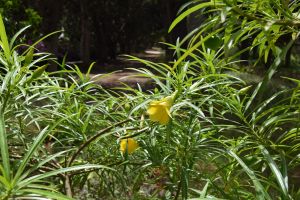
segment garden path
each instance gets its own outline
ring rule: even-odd
[[[154,83],[152,82],[150,78],[145,77],[141,76],[139,72],[132,70],[137,68],[145,67],[145,65],[139,62],[135,61],[131,61],[123,57],[119,56],[116,61],[110,63],[103,66],[95,66],[94,70],[90,74],[91,79],[98,84],[99,84],[105,88],[115,88],[122,87],[125,85],[135,88],[139,85],[144,89],[149,89],[154,87]],[[165,58],[165,53],[162,49],[153,47],[153,48],[145,50],[144,52],[131,54],[134,56],[142,59],[149,60],[155,62],[162,62]]]

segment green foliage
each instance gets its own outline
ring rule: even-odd
[[[292,103],[296,89],[281,90],[268,97],[264,95],[278,66],[286,60],[287,53],[294,43],[298,36],[298,20],[295,14],[299,2],[271,1],[216,1],[204,2],[194,1],[194,3],[178,16],[171,26],[170,30],[191,13],[205,10],[207,18],[201,25],[185,37],[182,43],[188,41],[188,49],[179,55],[173,66],[178,67],[183,61],[196,60],[197,55],[203,56],[204,60],[208,62],[207,56],[202,53],[206,51],[216,53],[224,66],[228,65],[231,61],[235,61],[238,56],[246,50],[252,50],[258,47],[259,58],[264,57],[266,62],[270,51],[276,56],[264,78],[253,91],[239,86],[229,86],[223,90],[217,89],[216,94],[209,99],[217,99],[211,105],[209,119],[218,135],[213,135],[214,140],[220,142],[221,146],[233,157],[233,161],[228,156],[224,157],[228,162],[228,166],[218,167],[220,175],[224,172],[223,188],[219,183],[212,185],[216,193],[220,192],[220,197],[228,199],[272,199],[276,198],[289,199],[297,199],[297,192],[289,191],[289,187],[295,188],[294,183],[288,182],[287,169],[295,171],[300,162],[291,158],[299,153],[298,145],[287,142],[288,133],[298,127],[298,110],[296,105]],[[232,48],[251,37],[251,42],[239,52],[232,52]],[[253,186],[238,174],[245,172],[253,182]],[[279,38],[289,34],[293,36],[286,43],[282,43]],[[220,49],[220,42],[214,44],[213,37],[222,38],[224,46]],[[231,165],[235,160],[242,166],[241,170]],[[254,187],[257,192],[254,197],[250,187]],[[298,136],[294,134],[292,140],[299,140]],[[265,167],[267,165],[271,168],[271,175]],[[242,160],[237,154],[244,156]],[[220,72],[213,70],[213,74]],[[225,95],[220,92],[226,90]],[[217,160],[224,156],[219,155]],[[236,154],[231,150],[235,148]],[[201,127],[208,130],[207,126]],[[203,66],[202,63],[195,66]],[[176,49],[181,49],[177,45]],[[219,49],[214,47],[219,45]]]
[[[112,170],[106,166],[97,164],[81,163],[81,165],[68,166],[64,164],[64,157],[68,155],[73,148],[67,145],[58,145],[57,149],[52,147],[49,143],[52,137],[60,144],[61,137],[55,135],[69,127],[72,120],[78,114],[62,112],[62,107],[65,99],[61,98],[62,93],[67,96],[69,101],[82,102],[82,106],[86,105],[86,100],[90,98],[88,91],[94,89],[92,85],[84,86],[88,83],[69,77],[74,81],[70,89],[68,86],[69,82],[65,79],[55,75],[50,76],[45,70],[47,65],[41,65],[42,62],[48,62],[50,54],[45,53],[35,52],[34,47],[29,45],[27,53],[23,56],[18,54],[16,51],[17,46],[12,45],[17,37],[24,29],[17,33],[10,44],[0,15],[0,26],[1,52],[0,57],[1,65],[0,84],[1,82],[0,97],[0,120],[1,156],[0,195],[1,199],[22,198],[39,199],[43,198],[48,199],[73,199],[60,193],[59,179],[66,181],[68,174],[77,171],[101,169]],[[80,92],[81,100],[77,99],[75,93]],[[65,70],[64,73],[71,73],[76,71],[71,71]],[[90,108],[85,111],[90,115]]]
[[[284,88],[267,95],[275,71],[285,58],[294,41],[294,38],[281,47],[263,79],[257,84],[248,85],[238,75],[239,51],[229,51],[230,40],[233,46],[244,40],[247,35],[253,35],[255,42],[246,47],[247,50],[263,44],[268,48],[271,40],[263,43],[265,31],[263,27],[273,19],[271,39],[278,37],[273,34],[277,26],[290,33],[297,32],[297,22],[289,13],[298,2],[289,4],[287,9],[282,1],[237,1],[195,1],[185,7],[171,26],[170,31],[188,15],[203,9],[208,16],[207,20],[175,45],[167,45],[175,52],[176,60],[168,63],[156,63],[129,56],[130,60],[142,63],[147,67],[135,70],[142,76],[150,78],[155,85],[154,89],[146,91],[125,86],[117,91],[105,90],[94,82],[103,75],[91,78],[91,65],[87,73],[83,74],[77,66],[67,66],[63,60],[62,71],[47,73],[45,63],[50,60],[56,62],[46,53],[37,52],[32,45],[20,55],[16,51],[19,46],[14,44],[15,39],[27,28],[21,30],[9,43],[3,26],[0,22],[1,51],[0,58],[1,67],[0,82],[0,141],[1,159],[0,194],[2,199],[18,198],[45,199],[189,199],[299,199],[299,187],[293,179],[299,165],[300,140],[299,133],[299,80],[286,78],[295,83],[295,87]],[[133,152],[121,153],[119,146],[121,139],[134,138],[140,147]],[[243,23],[233,26],[237,19],[242,19]],[[292,19],[291,28],[284,23]],[[267,50],[260,52],[260,57],[267,54]],[[162,118],[168,118],[167,123],[161,122]],[[182,48],[184,42],[188,43],[187,48]],[[256,18],[261,16],[261,24]],[[241,27],[251,27],[247,31]],[[240,8],[242,13],[237,12]]]
[[[13,36],[18,30],[25,26],[31,25],[32,26],[31,30],[32,32],[30,36],[26,36],[28,41],[29,40],[35,39],[41,36],[38,30],[40,26],[42,19],[38,12],[29,6],[28,3],[20,0],[1,0],[0,3],[0,14],[5,17],[3,19],[6,25],[6,29],[8,33],[9,36]]]
[[[268,0],[260,1],[247,1],[214,0],[206,2],[191,1],[195,2],[190,6],[176,18],[170,27],[171,30],[186,17],[190,14],[196,12],[203,12],[207,19],[200,24],[198,30],[199,34],[194,33],[195,37],[191,41],[190,45],[193,46],[193,41],[197,41],[197,38],[203,35],[201,30],[214,30],[222,26],[224,29],[219,37],[222,37],[224,47],[224,52],[226,56],[231,56],[235,49],[241,47],[240,52],[235,52],[234,55],[246,54],[244,53],[248,51],[250,55],[249,59],[256,59],[256,65],[261,59],[266,63],[271,59],[271,55],[277,58],[281,48],[287,45],[290,41],[295,42],[299,35],[298,1],[272,1]],[[253,51],[257,51],[258,59],[254,57],[256,53],[252,53]],[[192,35],[188,35],[190,38]]]

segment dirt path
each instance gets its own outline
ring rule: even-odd
[[[140,73],[133,70],[129,70],[128,68],[136,68],[147,67],[143,64],[135,61],[130,61],[120,56],[117,61],[109,64],[103,67],[99,66],[98,70],[93,70],[90,74],[91,79],[105,88],[114,88],[123,87],[126,85],[135,88],[137,88],[139,84],[143,89],[150,89],[155,87],[153,81],[149,78],[141,76]],[[165,57],[165,53],[162,49],[156,48],[151,48],[153,49],[148,49],[143,52],[134,54],[132,55],[142,59],[149,60],[155,62],[162,62]]]
[[[99,84],[105,88],[118,88],[126,86],[129,86],[133,88],[137,88],[139,84],[143,89],[149,89],[154,88],[154,84],[150,78],[140,76],[139,73],[132,71],[116,71],[118,72],[114,72],[106,74],[90,74],[90,75],[92,79],[95,83]]]

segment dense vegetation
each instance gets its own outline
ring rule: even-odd
[[[2,17],[0,17],[0,38],[1,42],[0,63],[0,147],[1,153],[0,176],[0,199],[182,199],[300,199],[299,178],[300,137],[299,132],[300,117],[299,108],[299,80],[286,77],[284,79],[292,83],[290,87],[282,86],[272,89],[272,79],[278,67],[285,67],[289,53],[299,35],[299,1],[259,0],[213,0],[211,1],[191,1],[182,7],[177,17],[170,26],[170,31],[188,16],[202,14],[206,16],[186,37],[168,46],[175,51],[176,59],[168,63],[156,63],[130,56],[127,58],[145,64],[145,68],[135,70],[152,79],[156,86],[153,90],[145,91],[141,88],[136,89],[128,87],[120,88],[116,91],[104,89],[90,78],[91,65],[87,74],[83,74],[77,66],[68,66],[65,61],[58,62],[49,54],[35,48],[40,41],[28,45],[16,43],[29,28],[24,28],[8,39]],[[240,59],[247,53],[248,63],[256,64],[265,63],[268,69],[263,79],[250,85],[239,76],[244,64]],[[54,72],[46,72],[49,61],[58,63],[62,70]],[[282,37],[290,38],[285,42],[279,42]],[[99,80],[105,75],[98,75]]]

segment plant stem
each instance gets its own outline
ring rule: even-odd
[[[181,185],[182,181],[180,180],[178,183],[178,184],[175,197],[174,196],[174,200],[177,200],[179,196],[181,189]]]
[[[67,167],[71,166],[76,157],[78,156],[80,152],[92,142],[105,133],[109,131],[116,126],[118,126],[127,122],[131,120],[132,119],[128,119],[124,120],[120,122],[114,124],[106,128],[101,130],[101,131],[90,138],[77,149],[77,150],[72,156],[69,160],[67,164]]]
[[[70,175],[66,174],[65,175],[64,177],[65,179],[64,183],[66,195],[69,197],[73,197],[73,195],[71,183],[71,179]]]
[[[76,152],[72,155],[67,164],[67,167],[69,167],[71,166],[73,162],[82,150],[85,148],[92,142],[102,135],[109,131],[113,128],[120,125],[125,123],[131,120],[132,119],[127,119],[122,121],[121,121],[101,130],[101,131],[90,138],[78,148]],[[66,195],[69,197],[72,197],[73,195],[72,189],[71,182],[72,175],[68,174],[65,174],[65,180],[64,182]]]

